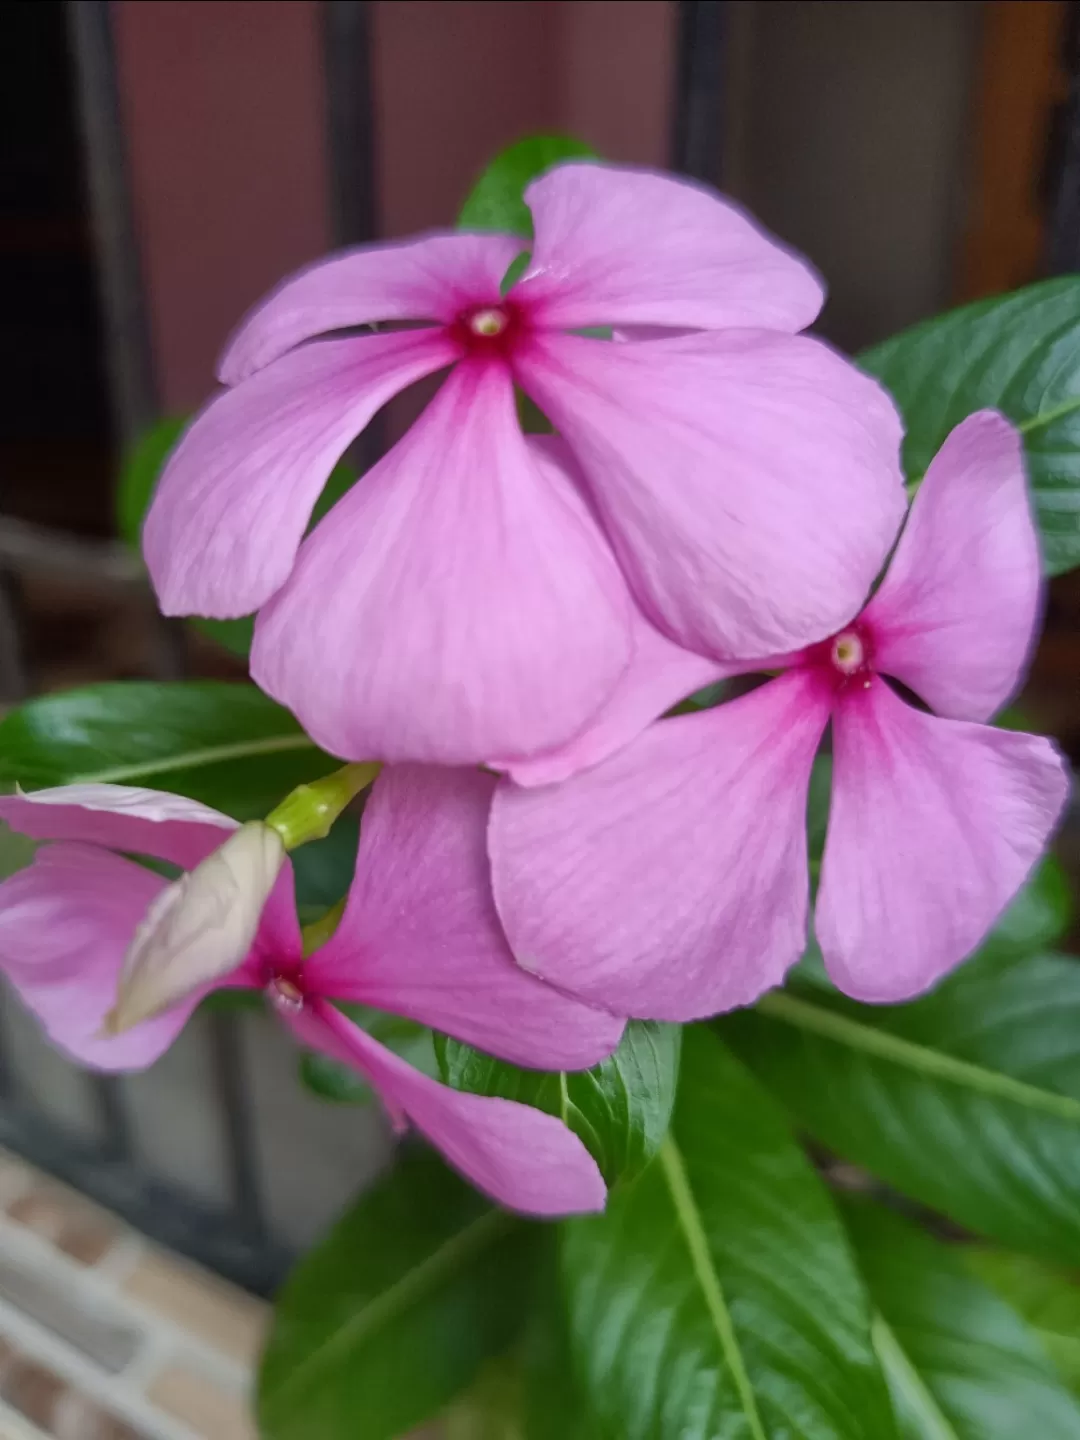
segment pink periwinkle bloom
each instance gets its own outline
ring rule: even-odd
[[[331,257],[282,284],[239,328],[218,371],[227,388],[191,425],[164,471],[143,533],[146,560],[165,613],[231,617],[259,610],[250,667],[258,684],[293,710],[320,745],[344,757],[468,764],[548,750],[576,735],[612,692],[635,653],[629,587],[653,623],[682,644],[712,657],[751,657],[819,640],[836,630],[867,592],[875,557],[903,513],[899,418],[882,388],[820,342],[797,334],[817,316],[824,294],[815,273],[715,193],[648,171],[575,162],[553,169],[527,189],[536,234],[526,272],[503,294],[508,269],[529,243],[515,235],[448,232]],[[453,367],[419,421],[303,540],[312,508],[335,461],[383,404],[412,381]],[[565,441],[572,460],[566,485],[525,441],[515,410],[515,384],[533,397]],[[618,330],[617,343],[575,332],[604,325]],[[388,332],[341,335],[379,321],[398,325]]]
[[[546,986],[514,965],[495,914],[483,840],[494,778],[473,772],[403,766],[380,775],[365,810],[356,873],[338,929],[316,952],[305,958],[292,890],[291,863],[285,861],[246,956],[212,983],[203,982],[167,1010],[114,1036],[104,1029],[133,938],[169,881],[116,851],[157,857],[189,870],[212,856],[236,827],[227,817],[183,797],[108,785],[83,785],[0,798],[0,816],[15,829],[43,841],[31,865],[0,884],[0,967],[55,1043],[85,1065],[107,1070],[139,1069],[153,1062],[173,1041],[198,1001],[215,986],[260,989],[299,1043],[348,1065],[370,1084],[399,1128],[410,1122],[478,1187],[509,1208],[546,1215],[603,1209],[606,1190],[594,1160],[579,1139],[557,1118],[516,1102],[457,1092],[411,1067],[347,1018],[334,1001],[358,1002],[430,1025],[520,1065],[577,1069],[604,1058],[618,1042],[624,1022]]]
[[[636,1016],[686,1020],[747,1004],[780,981],[806,945],[809,898],[806,812],[811,763],[831,719],[833,754],[831,806],[816,903],[815,930],[830,976],[843,991],[866,1002],[901,1001],[922,992],[975,949],[1036,864],[1067,798],[1067,768],[1048,739],[986,725],[1018,685],[1039,616],[1040,565],[1018,433],[1001,415],[986,410],[970,417],[950,434],[921,484],[885,578],[864,609],[823,643],[741,669],[784,670],[780,677],[717,708],[660,719],[634,739],[646,714],[656,717],[695,686],[740,667],[712,667],[652,637],[653,664],[629,675],[592,730],[562,754],[539,757],[499,784],[489,832],[496,901],[519,964],[570,992]],[[905,700],[889,680],[902,682],[929,710]],[[593,768],[554,784],[584,762]]]

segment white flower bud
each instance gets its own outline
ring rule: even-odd
[[[286,856],[284,844],[276,831],[259,820],[241,826],[202,862],[159,894],[136,931],[123,963],[116,1004],[104,1022],[107,1031],[115,1034],[151,1017],[194,990],[224,976],[241,963],[252,947],[264,907]]]

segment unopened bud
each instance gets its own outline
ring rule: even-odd
[[[158,895],[137,930],[124,960],[116,1004],[105,1020],[105,1032],[115,1034],[153,1016],[195,990],[228,974],[244,960],[253,944],[263,910],[285,858],[285,847],[278,832],[262,821],[241,825],[218,849]]]

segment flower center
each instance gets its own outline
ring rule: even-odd
[[[271,975],[265,986],[265,991],[271,1005],[282,1015],[297,1015],[303,1010],[305,1002],[304,988],[298,974],[294,972],[287,974],[276,972]]]
[[[854,631],[847,631],[836,636],[832,642],[831,657],[832,664],[845,676],[854,674],[864,666],[866,659],[865,648],[861,637]]]
[[[449,328],[450,334],[458,343],[464,356],[486,358],[509,358],[522,329],[522,316],[518,306],[511,300],[499,304],[476,306],[463,310]]]
[[[502,334],[509,324],[509,317],[505,311],[499,308],[486,308],[474,312],[466,321],[468,327],[476,337],[492,338]]]

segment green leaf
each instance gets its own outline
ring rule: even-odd
[[[124,458],[116,489],[116,520],[120,535],[133,549],[140,550],[142,522],[156,486],[158,477],[169,455],[192,417],[165,417],[143,434],[129,449]]]
[[[679,1066],[680,1026],[631,1020],[616,1052],[591,1070],[561,1074],[521,1069],[481,1053],[461,1042],[439,1035],[436,1046],[443,1078],[456,1089],[519,1101],[561,1117],[589,1148],[609,1185],[636,1175],[655,1154],[667,1130],[674,1101]]]
[[[764,996],[757,1008],[718,1021],[719,1031],[807,1131],[832,1150],[876,1174],[898,1190],[1007,1246],[1080,1264],[1080,964],[1063,956],[1039,955],[1016,960],[990,954],[968,963],[928,996],[905,1006],[862,1006],[824,989],[805,986]]]
[[[12,830],[0,820],[0,880],[4,880],[29,865],[35,852],[35,843],[27,837]]]
[[[950,430],[970,413],[985,407],[997,408],[1022,428],[1047,573],[1057,575],[1080,564],[1080,276],[1066,276],[1039,283],[1005,296],[978,301],[916,326],[861,355],[860,363],[883,381],[899,404],[907,427],[903,461],[909,478],[920,477]]]
[[[515,1357],[501,1356],[485,1364],[471,1388],[440,1417],[438,1428],[439,1440],[525,1440],[522,1428],[521,1368]]]
[[[359,839],[359,822],[355,814],[347,813],[340,817],[326,837],[302,845],[291,854],[295,876],[300,924],[307,925],[319,919],[346,897],[354,876]]]
[[[596,152],[584,143],[569,136],[545,134],[525,138],[501,151],[485,170],[464,202],[458,218],[459,228],[471,230],[490,230],[506,232],[531,239],[533,233],[531,215],[523,199],[523,193],[531,181],[553,166],[567,160],[596,159]]]
[[[1080,1395],[1080,1283],[1028,1256],[981,1247],[966,1247],[962,1255],[969,1269],[1024,1317],[1034,1330],[1060,1375],[1076,1395]]]
[[[522,1349],[520,1365],[522,1377],[523,1440],[613,1440],[611,1432],[604,1429],[589,1408],[576,1377],[565,1306],[560,1292],[557,1265],[561,1231],[552,1231],[540,1274]]]
[[[297,1266],[278,1298],[271,1335],[263,1356],[258,1383],[259,1434],[271,1440],[393,1440],[431,1416],[468,1387],[483,1362],[511,1345],[527,1311],[538,1229],[490,1205],[428,1151],[407,1155],[387,1178],[367,1193]]]
[[[853,1203],[844,1212],[859,1262],[878,1313],[874,1337],[889,1381],[904,1440],[1016,1440],[1027,1435],[1043,1440],[1080,1440],[1080,1407],[1062,1384],[1035,1337],[1019,1315],[971,1276],[960,1255],[889,1211],[869,1203]]]
[[[0,789],[35,788],[84,782],[107,782],[173,791],[200,800],[242,820],[266,814],[292,787],[332,771],[340,763],[319,750],[288,713],[250,685],[202,681],[177,683],[127,682],[106,683],[39,698],[10,711],[0,722]]]
[[[245,659],[249,654],[253,638],[254,626],[254,616],[248,616],[229,620],[215,620],[202,617],[191,617],[190,623],[201,632],[214,640],[231,653]]]
[[[871,1345],[869,1311],[840,1224],[824,1186],[792,1138],[777,1107],[711,1033],[697,1028],[685,1033],[681,1081],[672,1130],[656,1160],[632,1186],[611,1197],[606,1216],[570,1221],[563,1233],[562,1276],[569,1304],[572,1344],[589,1401],[604,1424],[624,1440],[883,1440],[894,1434],[886,1388]]]
[[[298,1071],[301,1082],[309,1091],[321,1099],[336,1103],[359,1104],[369,1103],[372,1098],[371,1088],[357,1072],[319,1052],[303,1052],[300,1057]]]
[[[1060,941],[1070,928],[1074,908],[1068,879],[1059,861],[1054,856],[1048,856],[1010,905],[980,949],[979,956],[1004,959],[1022,957],[1050,947]]]

